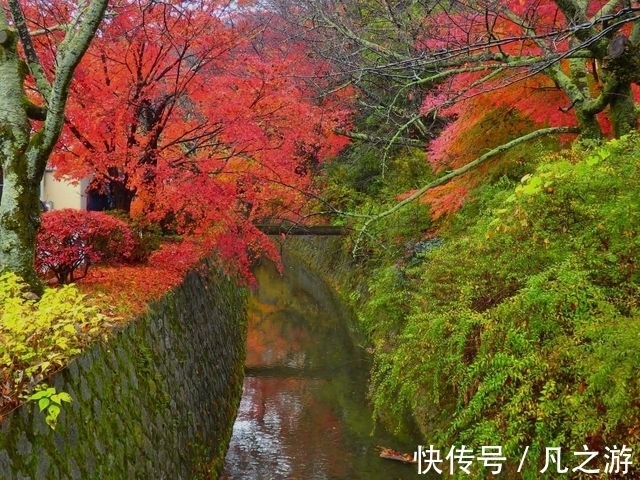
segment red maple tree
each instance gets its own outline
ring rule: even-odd
[[[640,82],[639,56],[640,48],[640,6],[624,0],[456,0],[440,0],[408,2],[375,2],[356,0],[350,2],[286,1],[272,0],[304,31],[319,54],[331,59],[336,68],[334,75],[357,87],[370,117],[364,132],[346,132],[353,138],[374,144],[386,143],[381,159],[382,173],[389,152],[396,146],[422,147],[430,142],[430,159],[442,176],[409,193],[397,205],[369,217],[362,229],[426,194],[435,198],[438,190],[447,197],[436,206],[438,214],[460,205],[466,189],[442,185],[460,176],[484,176],[477,168],[508,150],[546,136],[579,136],[596,142],[609,135],[620,136],[638,129],[635,88]],[[478,130],[480,124],[496,120],[487,116],[493,111],[501,111],[512,123],[509,130],[502,129],[480,136]],[[372,135],[370,124],[382,126]]]
[[[337,153],[347,142],[332,131],[347,124],[349,114],[339,97],[321,95],[328,82],[309,82],[320,77],[326,64],[309,57],[303,46],[270,28],[278,19],[266,21],[254,12],[228,8],[229,2],[202,2],[197,9],[192,2],[150,2],[138,0],[114,8],[98,38],[93,43],[77,73],[61,145],[52,159],[60,174],[79,178],[93,174],[94,182],[112,193],[116,207],[182,233],[203,236],[227,258],[233,258],[246,270],[249,261],[246,251],[276,253],[253,224],[272,218],[300,219],[316,164]]]
[[[433,56],[435,62],[445,64],[443,80],[425,96],[421,109],[423,116],[438,114],[451,120],[429,147],[429,159],[436,170],[457,169],[471,162],[482,152],[490,151],[518,137],[541,129],[571,127],[586,137],[624,133],[634,126],[635,121],[618,115],[618,125],[612,123],[610,113],[622,102],[634,102],[630,75],[623,82],[615,78],[614,58],[616,54],[607,42],[616,35],[623,39],[631,33],[633,20],[620,2],[593,0],[582,4],[544,0],[524,0],[515,2],[461,2],[449,8],[443,8],[425,19],[427,33],[418,43],[417,48]],[[489,165],[484,165],[481,172],[468,173],[454,180],[452,184],[435,187],[422,198],[431,203],[434,217],[454,211],[461,206],[469,189],[476,185],[487,171]],[[596,46],[599,36],[606,42]],[[580,18],[586,20],[584,25],[576,24]],[[617,28],[609,27],[617,22]]]
[[[423,19],[421,34],[414,47],[420,53],[424,74],[414,83],[428,86],[417,118],[438,118],[447,120],[447,124],[429,144],[429,159],[433,167],[439,172],[465,170],[449,184],[441,184],[406,193],[405,199],[424,193],[422,200],[431,203],[434,218],[456,210],[462,205],[469,190],[480,183],[491,170],[503,169],[500,160],[510,148],[530,139],[552,134],[564,134],[559,138],[576,138],[568,132],[594,140],[635,130],[638,125],[633,103],[638,99],[637,83],[640,79],[632,59],[640,31],[635,8],[618,1],[591,0],[587,2],[542,0],[526,0],[507,2],[482,1],[442,3]],[[470,172],[463,168],[482,156],[496,160],[476,167]]]

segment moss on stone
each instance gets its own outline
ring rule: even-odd
[[[171,295],[153,305],[146,317],[120,331],[107,346],[98,345],[84,354],[69,368],[59,373],[54,381],[63,390],[76,392],[72,403],[61,415],[55,432],[47,428],[33,428],[43,422],[42,417],[31,405],[25,405],[0,424],[0,478],[11,478],[18,473],[36,478],[98,478],[102,480],[163,478],[190,479],[198,467],[214,480],[221,471],[242,391],[243,368],[246,351],[246,291],[219,272],[204,282],[192,275]],[[189,458],[189,445],[197,445],[197,458]],[[220,405],[220,411],[213,416],[206,405]],[[182,361],[176,358],[175,351],[187,352]],[[222,372],[233,372],[228,377]]]

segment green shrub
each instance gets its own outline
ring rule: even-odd
[[[604,454],[604,447],[625,444],[637,452],[640,448],[640,381],[637,373],[640,369],[640,273],[636,267],[640,262],[640,142],[636,136],[613,141],[595,150],[577,150],[550,158],[508,195],[502,193],[482,203],[493,206],[492,211],[476,211],[463,222],[471,227],[445,232],[443,245],[420,255],[422,260],[404,272],[411,285],[394,288],[389,272],[374,281],[368,307],[362,310],[372,332],[378,315],[383,336],[379,336],[371,391],[374,404],[381,417],[391,409],[396,417],[410,410],[428,436],[426,444],[450,445],[502,445],[507,458],[518,459],[526,445],[531,447],[524,478],[537,478],[541,466],[533,459],[544,459],[544,447],[559,446],[569,455],[565,461],[575,467],[575,458],[569,454],[585,445]],[[385,326],[382,311],[396,318],[392,330]],[[392,292],[408,291],[399,305]]]
[[[142,263],[146,262],[152,253],[160,248],[163,237],[162,226],[135,218],[131,218],[128,213],[118,210],[112,210],[105,213],[125,222],[126,222],[131,232],[133,243],[133,247],[129,259],[132,263]]]
[[[0,275],[0,377],[2,388],[0,399],[0,415],[17,405],[19,397],[24,397],[41,381],[67,363],[70,358],[78,354],[89,341],[100,333],[100,328],[105,318],[96,308],[87,305],[84,298],[73,285],[66,285],[56,289],[47,288],[39,301],[29,298],[28,287],[15,274],[5,273]]]

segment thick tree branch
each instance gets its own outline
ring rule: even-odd
[[[569,26],[584,27],[588,28],[576,28],[576,37],[583,41],[597,33],[586,17],[585,6],[587,5],[574,0],[555,0],[555,2],[564,15]]]
[[[480,156],[471,162],[437,179],[422,187],[408,197],[387,210],[374,216],[368,218],[359,230],[358,239],[367,229],[369,225],[386,217],[396,212],[423,195],[428,191],[438,186],[442,185],[459,176],[471,170],[489,159],[518,145],[542,136],[564,134],[570,133],[577,134],[581,131],[576,127],[552,127],[537,130],[528,134],[524,135],[491,150]],[[352,253],[355,257],[359,243],[357,240]]]
[[[95,153],[96,149],[92,142],[88,138],[82,134],[75,124],[65,117],[64,121],[67,126],[72,133],[83,145],[89,152]]]
[[[596,14],[592,16],[591,21],[596,23],[600,19],[608,16],[614,13],[616,8],[625,6],[625,2],[620,0],[610,0],[609,2],[602,6],[600,10]]]
[[[587,114],[594,115],[604,110],[610,102],[612,95],[615,95],[617,89],[620,83],[618,78],[614,77],[610,77],[604,86],[599,96],[589,100],[584,103],[583,111]]]
[[[8,0],[10,11],[26,56],[28,67],[36,83],[36,85],[40,93],[47,101],[51,93],[51,84],[47,78],[32,41],[32,37],[26,22],[22,9],[19,4],[18,0]]]
[[[425,147],[426,141],[422,141],[408,138],[395,137],[391,140],[363,133],[347,131],[337,127],[334,131],[337,134],[350,138],[376,144],[386,144],[390,143],[403,145],[412,147],[423,148]]]
[[[83,13],[78,12],[77,23],[77,30],[70,30],[59,47],[57,58],[57,68],[49,97],[47,98],[48,114],[43,126],[39,132],[33,136],[29,146],[28,156],[29,160],[28,176],[33,179],[40,178],[44,171],[49,156],[60,135],[64,123],[66,103],[70,85],[75,69],[82,58],[95,34],[102,19],[109,0],[92,0]]]

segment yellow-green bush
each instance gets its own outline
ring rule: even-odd
[[[67,363],[70,358],[78,354],[91,338],[98,334],[104,318],[95,307],[87,305],[83,297],[74,286],[68,285],[55,289],[46,289],[42,297],[37,301],[28,297],[26,285],[13,273],[5,273],[0,276],[0,378],[2,387],[0,399],[0,415],[17,405],[19,397],[25,396],[42,380]]]

